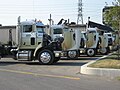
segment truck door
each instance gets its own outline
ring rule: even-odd
[[[22,46],[27,46],[27,47],[35,45],[36,41],[35,38],[36,40],[36,32],[34,32],[34,28],[33,25],[23,25],[23,29],[22,38]]]
[[[40,26],[36,26],[37,37],[36,38],[36,45],[42,44],[43,40],[44,27]]]

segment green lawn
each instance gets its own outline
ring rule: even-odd
[[[98,68],[109,68],[120,69],[120,59],[119,61],[116,54],[115,54],[113,55],[112,55],[104,59],[96,61],[96,62],[90,65],[89,66],[89,67]]]

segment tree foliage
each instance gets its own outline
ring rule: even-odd
[[[107,23],[109,25],[113,27],[113,29],[118,30],[119,29],[120,15],[120,6],[113,6],[113,7],[108,10],[110,11],[105,12],[105,20]]]

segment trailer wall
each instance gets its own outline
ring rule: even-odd
[[[0,43],[4,44],[8,44],[9,40],[9,31],[11,28],[12,32],[12,37],[13,45],[16,41],[16,26],[0,26]]]

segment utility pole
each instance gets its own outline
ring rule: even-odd
[[[82,0],[78,0],[78,13],[77,24],[81,23],[82,25],[83,23],[83,16],[82,12],[83,12],[82,8],[83,4],[82,5]]]

